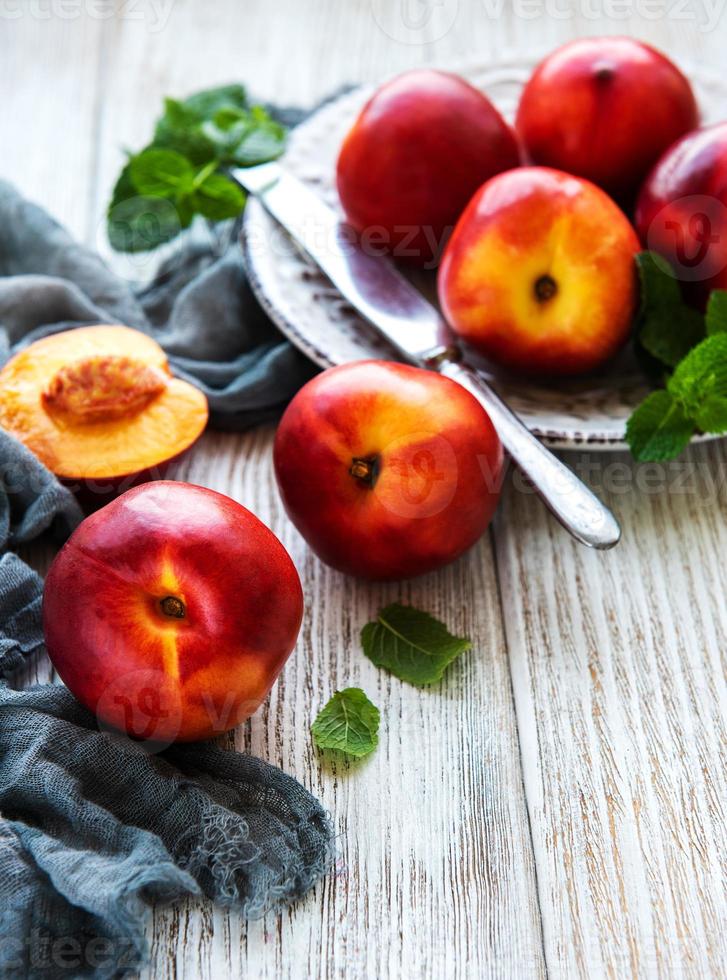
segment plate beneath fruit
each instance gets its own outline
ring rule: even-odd
[[[256,199],[251,199],[246,207],[243,240],[251,285],[263,307],[284,334],[319,366],[326,367],[371,357],[399,360],[400,356],[347,304],[316,267],[287,236]],[[549,387],[512,376],[472,355],[466,359],[482,372],[531,430],[553,448],[627,449],[624,439],[626,419],[650,390],[629,347],[601,373],[574,380],[561,380]],[[334,207],[340,209],[335,188],[335,163],[342,140],[374,87],[362,86],[326,104],[292,132],[283,164]],[[454,69],[486,93],[509,121],[513,119],[519,95],[536,62],[523,60],[503,63],[487,68]],[[703,123],[717,121],[727,98],[727,82],[697,69],[687,71],[702,111]],[[434,272],[410,271],[406,273],[432,302],[437,302]],[[696,436],[701,441],[715,436]]]

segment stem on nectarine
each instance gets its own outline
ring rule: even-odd
[[[159,601],[160,608],[163,614],[171,618],[181,619],[185,617],[186,613],[186,608],[184,602],[177,597],[169,595]]]
[[[370,487],[374,485],[378,476],[379,468],[379,463],[377,457],[367,458],[354,457],[349,472],[354,478]]]

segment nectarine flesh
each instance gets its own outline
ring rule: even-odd
[[[55,475],[70,481],[121,478],[157,467],[180,454],[198,438],[207,423],[208,409],[205,395],[192,385],[172,376],[163,350],[156,341],[141,332],[123,326],[99,325],[64,331],[36,341],[15,355],[0,372],[0,424],[29,448]]]

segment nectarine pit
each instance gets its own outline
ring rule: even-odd
[[[534,285],[534,290],[536,298],[539,302],[545,302],[551,299],[557,293],[558,287],[556,282],[549,274],[544,274],[537,279]]]
[[[164,391],[168,383],[165,374],[156,368],[129,357],[116,355],[93,355],[72,362],[60,368],[51,379],[42,395],[42,403],[47,412],[62,414],[77,423],[89,423],[107,421],[136,415],[153,399]]]
[[[169,618],[178,619],[183,619],[186,615],[186,607],[183,601],[177,596],[168,595],[159,601],[159,606],[162,613]]]
[[[371,488],[375,485],[377,479],[380,471],[380,459],[376,456],[368,457],[353,457],[349,471],[350,475],[359,482]]]

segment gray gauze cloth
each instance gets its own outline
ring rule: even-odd
[[[228,225],[215,237],[211,235],[200,245],[189,235],[186,246],[176,251],[151,284],[139,289],[114,275],[98,255],[74,241],[67,231],[39,207],[21,197],[11,185],[0,180],[0,366],[17,350],[42,336],[75,326],[103,323],[123,324],[149,333],[164,347],[174,373],[198,386],[208,398],[213,428],[242,429],[276,418],[292,396],[315,372],[313,365],[284,339],[258,306],[246,279],[242,253],[237,237]],[[223,243],[233,242],[220,254]]]
[[[0,429],[0,976],[13,978],[112,977],[135,971],[145,961],[144,926],[148,902],[201,894],[251,917],[303,895],[329,867],[333,829],[319,803],[295,780],[262,761],[208,744],[174,746],[156,755],[132,741],[104,732],[62,685],[17,690],[7,681],[44,644],[40,618],[42,580],[14,553],[18,546],[47,531],[62,540],[82,517],[74,498],[21,444]],[[0,182],[0,362],[35,337],[81,324],[116,321],[154,334],[168,352],[174,372],[201,386],[209,398],[213,425],[239,429],[275,416],[313,370],[260,313],[248,289],[238,246],[218,257],[192,248],[140,295],[114,276],[95,254],[75,243],[56,221]]]

